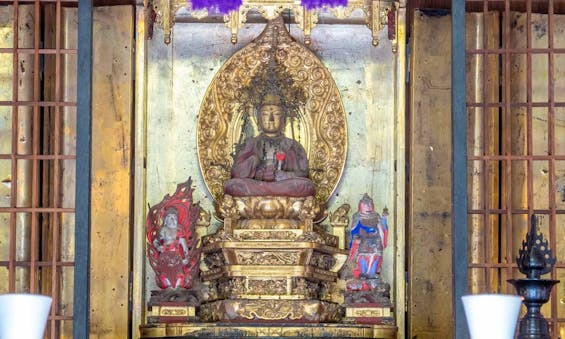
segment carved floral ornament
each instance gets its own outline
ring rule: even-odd
[[[365,23],[372,33],[372,45],[377,46],[379,42],[378,36],[380,31],[388,25],[388,37],[392,42],[392,50],[396,53],[397,45],[397,24],[398,20],[397,9],[405,6],[406,0],[395,1],[391,0],[348,0],[346,6],[329,7],[345,0],[242,0],[241,5],[223,16],[224,23],[231,31],[231,42],[236,44],[238,32],[247,21],[248,14],[256,13],[268,20],[274,19],[287,11],[292,14],[297,25],[304,33],[304,43],[309,46],[311,31],[317,26],[320,16],[328,16],[340,20],[351,18],[354,12],[363,16]],[[186,0],[145,0],[145,7],[148,12],[149,26],[156,22],[164,31],[164,42],[168,45],[171,41],[171,34],[177,14],[181,8],[185,8],[190,16],[199,20],[209,16],[223,15],[214,9],[195,9],[202,7]],[[308,9],[321,4],[326,4],[318,8]],[[208,0],[207,3],[213,3],[213,0]],[[219,2],[227,0],[214,0]],[[220,3],[220,8],[225,8]],[[147,31],[152,32],[151,28]]]

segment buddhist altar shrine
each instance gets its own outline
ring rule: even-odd
[[[148,210],[144,246],[148,259],[141,272],[145,277],[144,303],[145,321],[139,324],[141,338],[183,337],[306,337],[397,338],[397,321],[404,318],[395,305],[405,295],[395,288],[397,278],[394,245],[399,240],[395,230],[396,201],[393,186],[394,125],[387,124],[397,114],[394,104],[397,55],[396,22],[398,14],[394,3],[373,3],[370,12],[362,10],[363,4],[357,4],[361,15],[372,15],[373,33],[365,26],[346,28],[365,32],[364,38],[352,44],[364,64],[353,70],[340,53],[332,52],[323,58],[326,43],[316,50],[309,26],[300,25],[302,33],[285,23],[284,11],[269,12],[263,24],[251,24],[248,31],[232,30],[231,43],[221,45],[221,52],[208,43],[200,50],[192,45],[206,38],[197,24],[183,25],[172,21],[158,2],[152,8],[158,15],[148,46],[147,75],[147,189]],[[382,132],[380,142],[362,137],[358,127],[366,123]],[[368,79],[364,67],[380,67],[385,84],[375,75]],[[355,100],[362,92],[376,90],[373,103]],[[339,30],[321,31],[342,45]],[[367,180],[354,179],[351,162],[358,163],[358,174]],[[176,85],[162,89],[160,81],[172,81]],[[173,153],[178,161],[162,167]],[[365,174],[378,163],[380,173]],[[151,185],[151,181],[166,178],[166,184]],[[317,15],[312,12],[295,10],[294,14]],[[153,130],[166,133],[154,140]],[[171,119],[161,120],[165,108]],[[206,68],[208,77],[195,76]],[[170,122],[176,125],[174,129],[165,128]],[[342,47],[343,54],[353,52]]]

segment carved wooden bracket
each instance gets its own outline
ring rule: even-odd
[[[277,17],[285,10],[291,11],[297,25],[304,33],[304,43],[309,46],[311,31],[317,26],[320,12],[328,13],[340,21],[350,18],[353,12],[360,12],[364,16],[366,25],[370,29],[372,36],[372,45],[377,46],[379,42],[378,33],[388,24],[389,38],[393,42],[392,50],[396,53],[397,20],[396,9],[405,5],[405,0],[398,1],[386,0],[349,0],[346,7],[323,8],[316,10],[308,10],[301,4],[300,0],[244,0],[239,9],[231,12],[223,17],[225,24],[231,31],[231,42],[236,44],[238,32],[247,21],[247,15],[251,12],[257,13],[267,20],[271,20]],[[171,41],[171,33],[176,14],[183,6],[193,18],[201,19],[211,14],[206,10],[192,10],[190,1],[182,0],[145,0],[145,6],[150,27],[156,22],[164,31],[164,42],[168,45]]]

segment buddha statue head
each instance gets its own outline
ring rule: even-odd
[[[282,135],[285,125],[287,113],[284,106],[282,105],[280,97],[274,93],[267,93],[265,96],[261,104],[258,108],[256,117],[257,119],[258,126],[262,134],[269,137],[276,137]]]

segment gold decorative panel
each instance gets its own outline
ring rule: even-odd
[[[390,28],[394,29],[395,33],[388,38],[392,40],[392,51],[396,52],[397,45],[396,34],[396,23],[398,19],[396,12],[398,6],[404,7],[407,1],[373,0],[349,0],[346,6],[308,10],[297,0],[243,0],[239,8],[223,16],[225,24],[231,31],[231,42],[236,44],[238,32],[247,21],[248,14],[252,12],[257,13],[267,20],[273,20],[286,11],[292,11],[297,26],[304,32],[304,43],[309,46],[311,32],[318,24],[319,16],[331,14],[334,18],[342,20],[352,17],[354,12],[362,13],[364,22],[371,31],[373,45],[377,46],[379,42],[379,33],[387,23]],[[191,16],[197,19],[202,19],[210,14],[207,9],[193,10],[191,2],[184,0],[145,0],[146,8],[153,14],[149,15],[164,30],[164,42],[168,45],[171,41],[171,36],[176,14],[181,8],[185,8]]]

